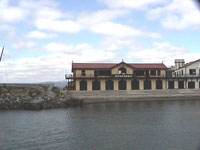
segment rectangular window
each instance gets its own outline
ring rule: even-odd
[[[98,73],[99,76],[110,76],[111,75],[111,71],[109,70],[99,70]]]
[[[146,76],[149,76],[149,70],[146,70],[145,72]]]
[[[144,76],[144,71],[142,69],[141,71],[137,70],[133,72],[136,74],[134,75],[139,76]]]
[[[190,75],[196,75],[196,69],[190,69],[189,71]]]
[[[182,76],[183,74],[183,69],[182,71]]]
[[[85,76],[85,70],[82,70],[82,76]]]
[[[156,70],[151,70],[151,76],[155,76],[156,74]]]
[[[161,75],[161,71],[159,70],[157,70],[157,75],[160,76]]]

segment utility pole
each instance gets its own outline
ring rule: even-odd
[[[4,50],[4,46],[3,45],[2,51],[0,57],[0,62],[1,62]]]

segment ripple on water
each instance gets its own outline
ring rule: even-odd
[[[65,109],[61,109],[37,111],[0,111],[0,150],[35,150],[39,149],[48,150],[60,149],[75,150],[90,150],[114,149],[139,150],[143,149],[154,150],[183,150],[196,149],[200,148],[200,101],[195,100],[189,101],[173,101],[133,102],[121,103],[99,104],[87,105],[80,107]]]

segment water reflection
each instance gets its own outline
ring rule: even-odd
[[[143,149],[154,150],[172,150],[174,149],[179,150],[199,149],[200,143],[200,117],[200,101],[194,100],[188,101],[185,100],[181,101],[157,101],[135,102],[112,103],[84,105],[83,107],[64,109],[37,111],[0,111],[0,150],[16,149],[29,150],[41,149],[45,150],[64,149],[75,150],[79,149],[84,150],[93,149],[97,150],[108,149],[114,149],[139,150]]]

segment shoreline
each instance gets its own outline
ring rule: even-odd
[[[36,86],[24,89],[11,89],[9,92],[5,90],[5,94],[0,93],[0,110],[40,110],[47,109],[64,108],[68,108],[80,106],[89,104],[104,103],[127,102],[155,101],[161,101],[194,100],[200,100],[200,89],[191,89],[193,90],[183,89],[154,90],[134,91],[95,91],[87,92],[79,91],[81,92],[71,91],[66,91],[62,92],[57,89],[50,88],[46,89],[44,88]],[[32,92],[29,91],[32,90]]]

